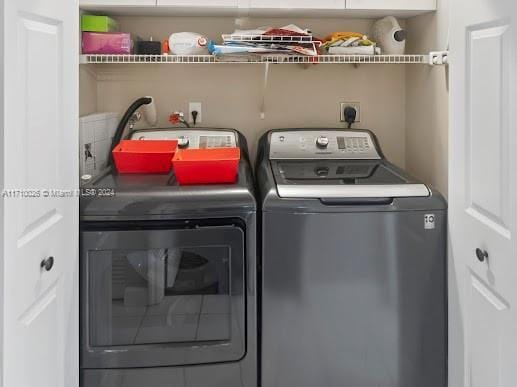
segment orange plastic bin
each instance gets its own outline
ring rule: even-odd
[[[188,149],[178,150],[175,155],[172,162],[177,180],[180,185],[205,184],[224,184],[235,183],[237,179],[240,156],[240,148],[233,148]]]
[[[168,173],[171,169],[171,161],[176,151],[178,140],[122,140],[115,148],[112,153],[118,173]]]

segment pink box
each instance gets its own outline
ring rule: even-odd
[[[82,32],[82,54],[131,54],[132,48],[132,44],[131,35],[128,33],[110,33],[88,32]]]

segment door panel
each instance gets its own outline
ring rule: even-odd
[[[61,42],[63,33],[59,20],[53,19],[43,19],[37,15],[21,14],[18,21],[19,37],[19,62],[20,66],[18,74],[20,91],[18,95],[23,105],[27,107],[20,118],[22,122],[22,130],[18,133],[19,149],[27,149],[19,156],[20,166],[18,187],[58,187],[60,182],[59,176],[60,166],[59,154],[46,147],[52,144],[58,144],[63,123],[59,115],[59,107],[62,102],[60,92],[59,79],[62,63],[61,59],[63,54]],[[62,212],[56,199],[46,199],[42,197],[35,200],[28,200],[23,208],[23,215],[19,218],[21,222],[20,233],[24,243],[29,242],[28,235],[38,224],[43,230],[49,227],[46,223]],[[39,234],[32,232],[33,237]],[[44,56],[46,61],[40,61]]]
[[[22,258],[17,263],[17,275],[22,277],[24,281],[14,281],[12,291],[17,294],[17,303],[13,305],[13,309],[19,315],[28,313],[31,307],[39,297],[46,293],[50,287],[56,286],[56,282],[61,278],[66,268],[66,263],[62,261],[66,254],[66,249],[58,245],[54,246],[48,244],[50,240],[58,240],[66,231],[58,221],[57,223],[45,228],[42,227],[39,234],[31,240],[31,242],[19,247],[18,252]],[[49,257],[53,257],[54,262],[51,270],[47,271],[41,268],[41,262]]]
[[[511,387],[517,379],[517,335],[514,328],[517,324],[515,305],[517,301],[517,173],[515,120],[516,28],[516,9],[514,0],[459,0],[450,3],[450,102],[449,205],[452,261],[455,266],[461,310],[456,314],[462,316],[463,340],[452,340],[464,343],[464,385],[471,387]]]
[[[510,81],[509,62],[507,57],[511,51],[510,46],[511,41],[509,25],[505,22],[499,26],[487,25],[475,26],[469,29],[467,35],[467,50],[466,54],[468,75],[467,102],[466,108],[467,116],[467,156],[467,188],[466,186],[468,212],[472,217],[491,228],[496,232],[507,238],[511,237],[509,226],[510,193],[509,188],[509,157],[511,149],[509,149],[509,116],[508,93]]]
[[[9,385],[34,386],[34,374],[38,375],[38,379],[45,381],[45,385],[50,386],[62,386],[63,382],[62,378],[63,374],[64,362],[56,363],[56,360],[62,357],[62,348],[55,344],[55,336],[49,333],[49,327],[57,330],[62,329],[63,325],[62,316],[60,312],[62,308],[58,296],[59,288],[58,284],[53,284],[24,314],[20,316],[21,329],[19,331],[20,335],[18,355],[23,358],[26,365],[30,365],[30,370],[17,367],[16,370],[20,372],[18,375],[17,384],[7,384]]]
[[[469,351],[469,356],[468,363],[470,366],[468,371],[471,382],[471,387],[499,386],[499,369],[501,349],[501,344],[504,339],[504,327],[501,323],[501,319],[505,318],[508,313],[508,309],[509,305],[481,281],[475,274],[471,273],[470,282],[470,295],[469,316],[471,317],[468,322],[469,326],[470,340],[471,347]]]
[[[346,5],[348,9],[360,9],[383,10],[381,9],[390,10],[436,10],[436,0],[347,0]]]
[[[125,6],[129,7],[136,6],[155,6],[157,0],[79,0],[79,6],[98,6],[100,7],[105,6]]]
[[[17,261],[19,273],[24,273],[25,280],[36,286],[28,286],[24,280],[15,283],[19,301],[15,307],[18,313],[29,313],[26,309],[61,276],[63,268],[61,261],[64,253],[56,251],[61,247],[48,245],[48,239],[56,241],[63,232],[64,214],[67,204],[56,198],[44,197],[40,190],[44,187],[62,187],[62,179],[60,175],[61,156],[54,148],[60,141],[59,137],[63,130],[63,121],[60,116],[59,107],[63,104],[61,93],[60,77],[63,52],[62,40],[63,32],[60,20],[55,18],[48,18],[37,13],[24,12],[18,15],[17,22],[19,44],[18,55],[19,68],[17,72],[18,97],[23,108],[19,117],[20,129],[8,137],[8,141],[14,145],[14,149],[25,150],[11,155],[12,162],[17,166],[16,170],[8,171],[6,183],[11,183],[11,187],[20,187],[33,190],[27,198],[13,198],[9,202],[18,213],[16,217],[16,243],[19,254],[24,258]],[[57,262],[50,272],[41,272],[40,261],[53,255]],[[48,59],[41,61],[42,56]]]
[[[157,0],[157,6],[166,6],[189,7],[193,7],[197,8],[202,7],[220,7],[224,8],[228,7],[235,8],[239,7],[239,4],[243,2],[242,0]]]
[[[3,357],[3,382],[5,386],[78,386],[78,297],[77,293],[78,233],[77,163],[78,123],[78,38],[78,5],[76,0],[22,0],[2,2],[5,51],[9,53],[4,62],[6,99],[4,120],[2,173],[4,178],[2,203],[3,209],[3,283],[4,301],[3,330],[4,339],[2,352],[17,355]],[[46,268],[41,266],[44,260],[47,264]]]
[[[345,7],[345,0],[321,0],[317,1],[309,0],[280,0],[282,1],[274,0],[249,0],[250,10],[257,9],[265,8],[276,9],[274,8],[283,9],[308,9],[306,10],[315,9],[339,9],[343,10]]]
[[[21,195],[13,191],[13,197],[9,199],[6,215],[11,221],[9,233],[15,230],[16,251],[20,256],[16,263],[13,275],[21,275],[35,286],[27,286],[26,281],[17,281],[14,285],[20,301],[14,307],[17,313],[21,313],[62,274],[62,265],[57,262],[64,258],[60,245],[49,244],[49,239],[57,242],[64,231],[63,224],[70,221],[63,216],[67,208],[66,201],[51,197],[44,197],[42,190],[45,186],[60,189],[67,186],[66,176],[60,176],[62,160],[57,148],[65,145],[58,137],[64,133],[64,123],[60,115],[60,107],[63,106],[61,81],[63,50],[62,44],[63,34],[61,23],[58,19],[45,17],[37,13],[21,12],[16,17],[19,46],[17,50],[17,95],[19,106],[18,127],[16,131],[6,133],[6,143],[11,145],[7,150],[11,167],[6,172],[5,185],[7,189],[26,189]],[[42,272],[39,262],[50,256],[54,256],[57,263],[50,272]]]

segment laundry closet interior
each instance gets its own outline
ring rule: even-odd
[[[21,0],[0,2],[0,78],[4,91],[0,97],[2,198],[0,315],[0,384],[9,386],[122,387],[360,387],[504,387],[516,385],[517,267],[517,137],[515,132],[517,8],[512,0]]]
[[[268,9],[242,9],[227,7],[128,6],[129,1],[104,7],[101,1],[82,1],[81,13],[108,14],[118,21],[120,31],[129,32],[142,38],[162,41],[174,32],[187,31],[200,33],[210,40],[221,41],[221,35],[242,29],[292,24],[310,29],[315,37],[324,37],[335,31],[355,31],[370,36],[372,24],[382,16],[395,15],[407,33],[405,54],[416,54],[422,63],[404,63],[415,61],[408,55],[391,61],[396,63],[270,63],[265,85],[265,63],[141,63],[93,63],[83,57],[80,67],[80,116],[98,112],[117,112],[120,116],[135,98],[148,95],[154,97],[158,118],[157,127],[167,127],[169,115],[175,111],[182,111],[188,116],[189,102],[202,102],[202,121],[198,127],[236,128],[245,135],[253,159],[258,139],[267,129],[289,127],[346,127],[346,122],[340,122],[340,102],[360,102],[360,120],[352,127],[372,130],[377,136],[388,159],[425,182],[433,185],[447,196],[447,152],[448,118],[447,69],[444,65],[430,66],[428,58],[429,52],[447,50],[448,11],[446,2],[441,0],[437,11],[433,1],[379,2],[367,8],[381,7],[386,9],[344,10],[299,9],[279,3]],[[149,127],[142,119],[134,128]]]
[[[136,51],[118,54],[87,52],[89,32],[83,32],[79,70],[80,156],[85,168],[108,161],[110,141],[87,143],[83,128],[106,112],[115,121],[124,116],[116,131],[130,126],[130,140],[178,140],[171,176],[124,174],[117,160],[118,144],[113,153],[116,168],[92,177],[89,169],[81,169],[80,234],[80,379],[82,387],[133,386],[140,377],[159,387],[175,382],[180,386],[313,386],[326,379],[328,387],[349,384],[372,386],[385,379],[390,386],[411,386],[418,380],[430,386],[447,384],[447,261],[446,257],[448,100],[447,6],[433,1],[376,1],[270,2],[252,1],[192,2],[160,1],[134,5],[122,1],[114,5],[93,1],[81,1],[81,15],[108,15],[123,33],[131,33]],[[178,161],[182,154],[228,147],[240,152],[237,179],[221,184],[182,185]],[[373,31],[379,20],[390,16],[406,45],[401,52],[377,50]],[[269,49],[268,53],[224,54],[224,50],[263,48],[269,41],[293,39],[290,55]],[[136,49],[139,39],[168,46],[169,53],[140,55]],[[177,33],[194,37],[201,49],[182,53],[174,46]],[[343,34],[334,46],[313,55],[307,53],[336,31]],[[142,118],[129,107],[141,102],[154,108],[141,108]],[[103,198],[103,189],[113,190],[113,198]],[[264,33],[241,32],[266,27]],[[356,118],[345,118],[353,106]],[[306,336],[315,326],[317,333],[313,338]],[[303,363],[306,369],[294,372]]]

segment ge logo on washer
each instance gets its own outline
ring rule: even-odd
[[[435,215],[433,214],[425,214],[424,219],[424,228],[427,229],[434,229],[435,227]]]

